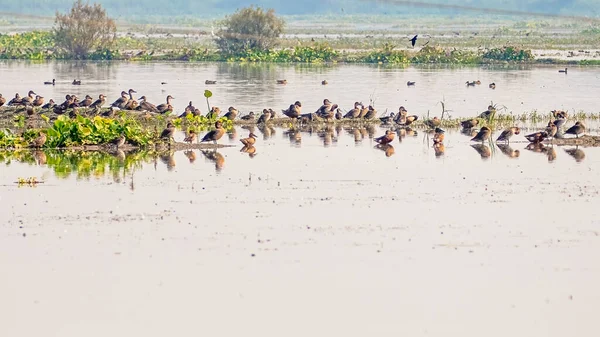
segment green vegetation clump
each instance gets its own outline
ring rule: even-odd
[[[447,50],[440,47],[424,46],[411,60],[412,63],[433,63],[456,64],[476,64],[481,62],[481,57],[478,53],[473,51],[452,49],[453,50]]]
[[[490,49],[483,53],[483,58],[488,60],[503,61],[519,62],[530,61],[534,60],[535,58],[531,51],[510,46],[499,48],[494,48]]]
[[[363,57],[363,62],[368,63],[378,63],[405,64],[410,63],[410,58],[407,52],[403,51],[394,50],[395,46],[389,43],[385,43],[382,49],[370,52]]]
[[[73,5],[69,13],[65,14],[56,13],[55,25],[54,30],[56,44],[77,59],[87,59],[90,51],[95,51],[101,53],[112,48],[116,35],[116,25],[113,19],[109,18],[100,4],[83,4],[81,0],[77,0]]]
[[[55,42],[54,36],[52,32],[32,31],[33,32],[20,33],[11,35],[5,34],[0,34],[0,59],[22,59],[41,60],[53,57],[54,52],[53,50]]]
[[[277,46],[279,37],[284,31],[285,21],[276,16],[273,9],[266,11],[259,7],[250,7],[239,9],[233,14],[225,19],[222,23],[223,27],[217,32],[215,41],[220,51],[226,54],[233,55],[249,50],[267,51]]]

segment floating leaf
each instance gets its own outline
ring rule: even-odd
[[[204,93],[204,97],[208,98],[212,97],[213,94],[212,93],[210,90],[205,90]]]

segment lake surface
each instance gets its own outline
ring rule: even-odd
[[[240,140],[249,130],[239,127],[219,141],[228,146],[215,152],[176,152],[170,155],[134,154],[103,155],[45,152],[0,153],[0,260],[1,334],[8,336],[206,335],[317,336],[510,336],[596,336],[595,310],[600,303],[600,267],[594,257],[600,253],[600,223],[597,202],[600,191],[600,148],[550,147],[528,150],[523,138],[516,135],[510,149],[473,147],[469,136],[447,129],[444,155],[436,155],[430,136],[423,129],[392,143],[393,150],[377,149],[371,137],[383,135],[386,127],[365,128],[318,128],[302,131],[300,141],[285,128],[254,129],[258,137],[255,156],[240,151]],[[325,96],[347,108],[356,100],[368,101],[372,92],[379,112],[405,105],[412,114],[441,111],[436,103],[444,96],[453,116],[474,116],[493,100],[518,114],[535,108],[544,113],[559,108],[596,113],[599,68],[575,68],[566,76],[551,68],[495,69],[473,68],[387,68],[341,65],[328,67],[216,64],[90,64],[85,71],[69,63],[30,64],[1,62],[2,77],[0,93],[35,90],[46,97],[59,97],[69,92],[116,95],[130,86],[154,102],[169,93],[175,95],[180,110],[191,100],[201,106],[206,87],[214,92],[210,104],[256,111],[265,107],[282,108],[299,99],[312,111]],[[83,86],[43,86],[38,83],[53,78],[65,83],[81,77]],[[14,184],[19,177],[36,177],[45,182],[33,187]],[[521,125],[526,132],[541,129],[542,123]],[[466,89],[465,80],[481,80],[483,85]],[[590,133],[598,135],[598,123],[589,120]],[[288,86],[274,85],[277,78],[288,78]],[[204,86],[205,78],[219,81],[216,86]],[[406,88],[406,80],[417,80],[417,87]],[[496,82],[497,90],[487,89],[488,80]],[[331,84],[319,85],[325,77]]]

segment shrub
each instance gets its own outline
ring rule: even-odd
[[[228,54],[237,54],[249,50],[258,50],[263,51],[271,49],[277,45],[279,36],[283,33],[285,24],[284,20],[276,16],[273,8],[265,12],[260,7],[256,7],[251,6],[237,11],[222,22],[223,27],[217,32],[215,41],[221,52]]]
[[[55,25],[54,32],[57,45],[71,54],[74,58],[83,59],[87,58],[90,51],[108,50],[113,44],[116,37],[116,26],[114,20],[108,17],[105,11],[100,4],[96,4],[90,5],[79,0],[73,4],[70,13],[64,14],[56,13]]]
[[[508,46],[508,47],[497,48],[493,48],[488,50],[483,54],[483,58],[492,60],[503,61],[528,61],[535,60],[531,50],[526,50],[515,47]]]

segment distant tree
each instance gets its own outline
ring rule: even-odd
[[[220,50],[225,53],[234,54],[242,52],[249,49],[256,50],[269,50],[277,45],[279,37],[284,32],[285,21],[275,15],[274,9],[270,9],[265,12],[262,8],[253,6],[242,9],[238,9],[233,15],[227,17],[222,23],[222,27],[216,34],[215,42]]]
[[[73,5],[69,13],[64,14],[56,13],[54,32],[57,45],[70,53],[76,58],[81,59],[85,59],[91,50],[108,49],[113,45],[116,35],[116,26],[114,20],[108,17],[105,11],[100,4],[95,4],[91,5],[78,0]]]

